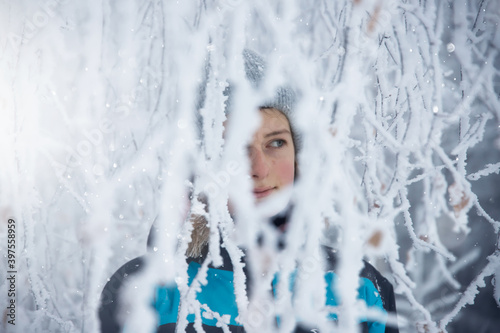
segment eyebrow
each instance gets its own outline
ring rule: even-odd
[[[289,130],[284,129],[282,130],[274,131],[266,134],[264,137],[266,138],[278,135],[284,134],[288,134],[292,135],[291,134]]]

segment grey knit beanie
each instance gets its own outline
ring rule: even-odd
[[[294,111],[297,100],[297,94],[290,86],[283,86],[276,89],[274,96],[260,105],[259,108],[275,108],[284,114],[288,119],[292,133],[296,154],[301,146],[301,141],[297,131]],[[244,49],[242,54],[244,59],[244,64],[246,77],[253,88],[258,89],[263,80],[266,73],[266,63],[262,57],[252,50]],[[207,79],[211,68],[208,65],[206,68],[204,84],[200,88],[200,93],[197,105],[199,110],[203,107],[205,102]],[[225,105],[225,110],[226,114],[231,114],[233,94],[232,91],[234,85],[230,83],[224,90],[224,94],[227,98]]]
[[[283,86],[278,87],[272,99],[266,101],[258,107],[261,108],[273,108],[278,110],[286,116],[290,125],[296,154],[301,145],[301,141],[297,131],[294,114],[297,98],[297,94],[290,86]],[[266,64],[263,58],[255,52],[248,49],[244,49],[243,53],[246,76],[254,88],[258,88],[264,78],[266,71]],[[231,93],[228,96],[228,102],[226,105],[226,110],[230,112],[231,102]]]

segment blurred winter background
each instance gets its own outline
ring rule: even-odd
[[[243,77],[241,50],[248,47],[268,58],[268,90],[285,82],[302,92],[297,112],[304,138],[302,189],[317,181],[323,191],[308,190],[304,197],[326,197],[311,213],[345,231],[338,243],[342,258],[357,261],[363,254],[395,285],[401,332],[498,332],[500,328],[500,264],[498,236],[500,224],[500,4],[495,0],[451,1],[428,0],[250,1],[239,0],[147,1],[0,0],[0,239],[2,258],[0,278],[0,309],[7,308],[7,219],[12,218],[17,222],[17,305],[15,329],[20,332],[98,332],[96,312],[100,293],[109,276],[125,262],[146,252],[146,240],[153,221],[172,228],[182,214],[184,180],[201,168],[192,161],[204,156],[208,172],[217,172],[219,155],[224,85]],[[214,73],[207,86],[208,99],[203,116],[215,125],[203,129],[204,154],[197,154],[196,122],[193,117],[198,87],[203,81],[208,53]],[[12,330],[3,309],[0,331]],[[242,115],[239,130],[249,136],[251,131]],[[322,160],[320,168],[314,168],[314,160]],[[309,235],[319,230],[309,226]],[[243,136],[233,140],[242,144]]]

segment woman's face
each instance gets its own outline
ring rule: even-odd
[[[272,194],[293,183],[295,172],[295,150],[289,123],[285,115],[275,109],[268,108],[260,110],[261,118],[261,123],[253,138],[252,142],[249,146],[249,156],[251,163],[251,173],[254,187],[253,192],[257,202],[262,200]]]

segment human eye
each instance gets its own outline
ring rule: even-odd
[[[273,148],[279,148],[283,147],[286,143],[286,141],[282,139],[275,139],[270,142],[269,146]]]

